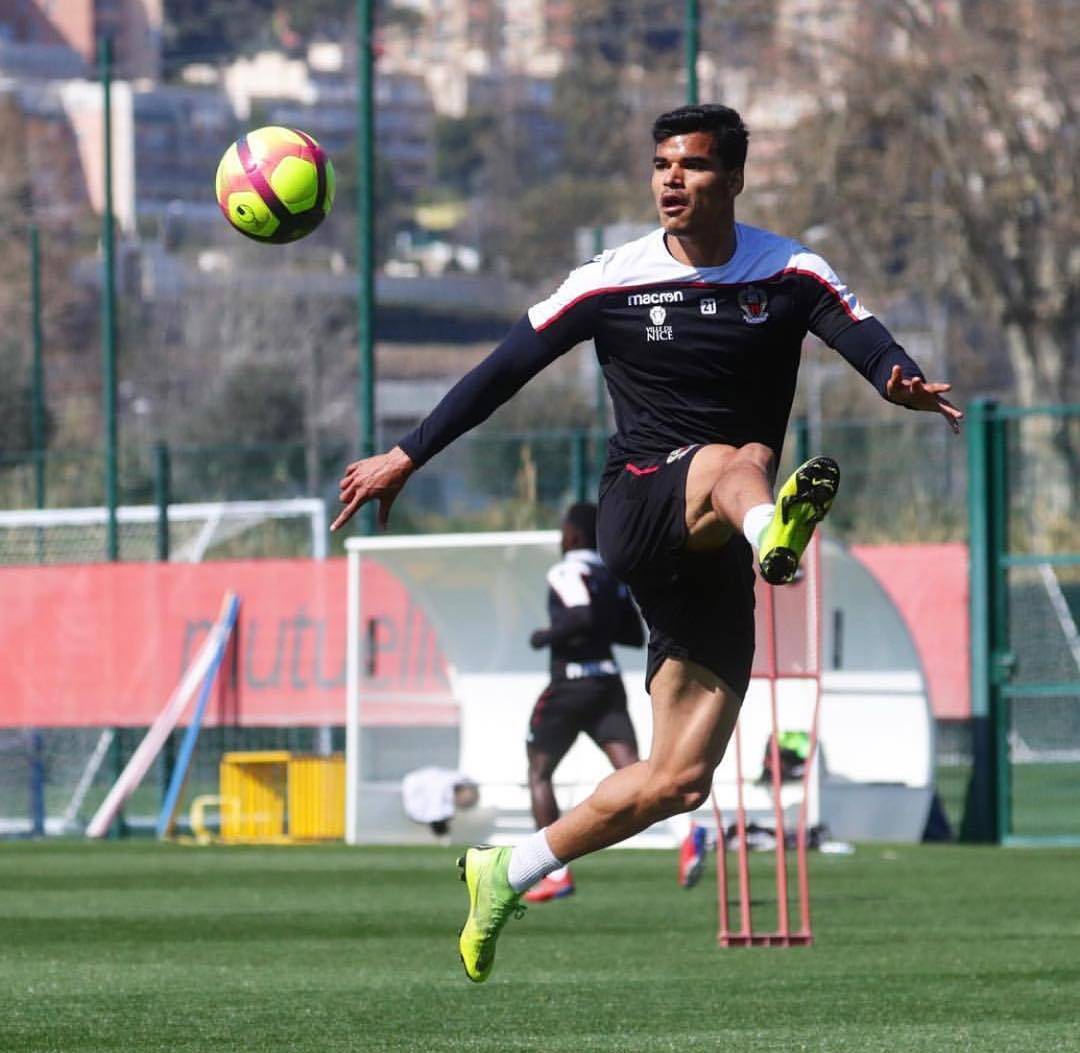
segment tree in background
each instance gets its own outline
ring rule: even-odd
[[[29,230],[32,223],[38,226],[40,246],[41,309],[46,381],[52,395],[66,400],[65,413],[50,412],[46,438],[70,443],[84,442],[96,429],[97,370],[87,382],[82,365],[89,353],[96,353],[98,307],[92,290],[79,283],[75,272],[80,253],[95,245],[94,220],[86,196],[69,125],[51,116],[28,116],[15,93],[0,95],[0,139],[18,147],[0,152],[0,224],[6,235],[5,251],[0,261],[0,310],[5,322],[5,339],[0,355],[5,380],[0,409],[0,449],[9,454],[31,450],[31,315]]]
[[[125,374],[147,403],[141,419],[128,421],[125,430],[130,440],[146,446],[161,439],[177,446],[265,447],[251,454],[262,467],[244,474],[241,462],[234,470],[224,449],[218,457],[228,477],[194,485],[190,492],[220,497],[253,496],[254,487],[267,496],[319,492],[323,481],[322,450],[329,440],[340,440],[353,426],[355,381],[355,303],[350,293],[340,296],[310,289],[286,268],[262,273],[259,282],[247,280],[248,271],[238,266],[236,274],[222,276],[215,288],[204,286],[181,297],[154,302],[142,324],[144,339],[139,355],[128,363]],[[184,453],[173,456],[178,489],[184,486]],[[256,265],[264,246],[236,248],[238,259],[245,250]],[[280,446],[280,458],[268,447]]]
[[[636,5],[617,0],[585,0],[574,5],[573,47],[555,83],[552,116],[560,128],[561,149],[557,167],[549,177],[526,188],[512,203],[514,221],[509,232],[507,252],[511,276],[534,284],[560,278],[566,270],[583,262],[574,255],[576,230],[620,220],[648,219],[652,214],[646,184],[650,155],[649,122],[656,112],[658,95],[644,87],[651,76],[672,81],[671,18],[658,18],[654,5]],[[645,98],[650,99],[647,115],[639,111]]]
[[[285,3],[280,0],[165,0],[162,45],[164,64],[167,75],[188,63],[228,60],[240,54],[249,54],[264,48],[283,48],[289,52],[300,48],[312,34],[320,32],[333,38],[342,38],[353,6],[337,0],[295,0]]]
[[[596,426],[594,407],[582,386],[581,375],[593,376],[593,350],[587,345],[559,360],[532,381],[477,431],[476,440],[469,445],[470,471],[477,488],[490,494],[498,503],[484,515],[483,526],[488,529],[519,529],[541,521],[546,507],[553,527],[556,523],[560,506],[573,497],[574,472],[582,469],[587,479],[588,467],[574,464],[577,453],[574,432],[590,433]],[[591,448],[587,443],[580,448],[586,455]]]
[[[0,468],[9,466],[14,458],[21,459],[33,449],[32,436],[32,400],[31,385],[28,379],[29,371],[26,367],[26,356],[23,350],[15,341],[9,339],[0,344],[0,370],[8,380],[0,388]],[[46,440],[53,429],[54,421],[50,413],[46,421]]]
[[[435,150],[435,179],[442,188],[463,198],[471,196],[480,189],[485,159],[492,151],[495,134],[495,117],[489,113],[469,113],[461,117],[437,116],[434,126]]]
[[[925,4],[915,0],[872,0],[873,13],[862,18],[874,45],[844,56],[835,91],[822,91],[820,115],[792,139],[791,158],[800,178],[785,206],[801,215],[799,230],[826,223],[827,233],[844,244],[862,274],[869,271],[880,288],[902,288],[940,303],[954,302],[974,323],[982,319],[998,331],[1012,372],[1015,397],[1023,406],[1075,400],[1080,392],[1077,367],[1080,350],[1080,70],[1080,7],[1068,0],[964,0],[953,5]],[[1080,456],[1065,424],[1048,425],[1037,454],[1046,468],[1040,502],[1065,512],[1076,503]],[[1038,427],[1025,429],[1034,443]]]

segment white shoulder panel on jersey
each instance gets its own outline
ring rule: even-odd
[[[844,309],[854,321],[862,321],[873,316],[871,312],[863,306],[855,295],[838,276],[823,258],[807,249],[800,247],[800,251],[792,259],[791,269],[797,274],[811,277],[828,289],[835,295]]]
[[[662,228],[658,228],[642,237],[600,254],[571,273],[553,295],[531,307],[528,314],[532,326],[538,332],[581,301],[593,295],[667,284],[728,285],[767,280],[788,273],[802,274],[813,278],[829,288],[855,321],[871,317],[824,260],[794,240],[763,229],[736,223],[737,244],[734,255],[722,266],[698,268],[677,261],[668,249]],[[659,292],[646,302],[661,302]]]
[[[736,228],[737,243],[735,252],[729,261],[720,267],[700,269],[707,280],[723,284],[738,284],[776,277],[790,269],[792,259],[801,249],[798,243],[789,238],[764,229],[737,223]]]
[[[687,270],[670,256],[663,244],[660,228],[646,235],[616,248],[604,251],[585,264],[571,272],[554,294],[529,309],[528,316],[533,327],[538,332],[579,302],[591,296],[617,290],[622,287],[679,280],[680,273]]]
[[[589,606],[590,596],[584,577],[587,572],[581,562],[564,560],[550,568],[547,575],[547,581],[550,587],[558,596],[565,607]]]

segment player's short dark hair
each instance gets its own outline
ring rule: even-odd
[[[564,522],[575,528],[580,534],[589,548],[596,549],[596,536],[597,506],[590,502],[579,502],[569,507],[564,516]]]
[[[747,153],[749,133],[740,116],[734,109],[718,104],[703,104],[683,106],[660,115],[654,122],[652,132],[654,143],[658,144],[676,135],[698,132],[707,132],[713,136],[715,154],[728,170],[744,168]]]

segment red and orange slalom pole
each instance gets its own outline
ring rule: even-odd
[[[777,922],[775,931],[755,931],[753,924],[742,756],[742,737],[737,723],[733,736],[736,789],[736,809],[734,818],[736,867],[739,902],[739,928],[732,930],[727,827],[714,788],[711,798],[717,833],[718,942],[722,946],[807,946],[813,943],[809,892],[808,847],[809,799],[812,768],[817,758],[819,710],[821,697],[816,636],[820,622],[817,608],[820,598],[816,585],[818,569],[816,545],[813,554],[814,591],[812,595],[811,632],[816,635],[812,653],[815,690],[809,733],[808,754],[801,777],[801,796],[795,828],[795,876],[797,889],[799,926],[792,931],[786,834],[782,796],[782,773],[779,741],[777,631],[776,603],[773,589],[765,589],[765,641],[771,732],[768,751],[775,826],[775,874]]]

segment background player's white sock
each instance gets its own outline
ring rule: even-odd
[[[771,503],[762,503],[751,508],[746,514],[743,521],[743,534],[754,547],[756,551],[759,547],[759,541],[762,534],[771,521],[775,510],[775,505]]]
[[[513,848],[508,868],[507,880],[515,892],[523,892],[545,876],[563,865],[552,853],[546,837],[546,831],[541,829]]]

